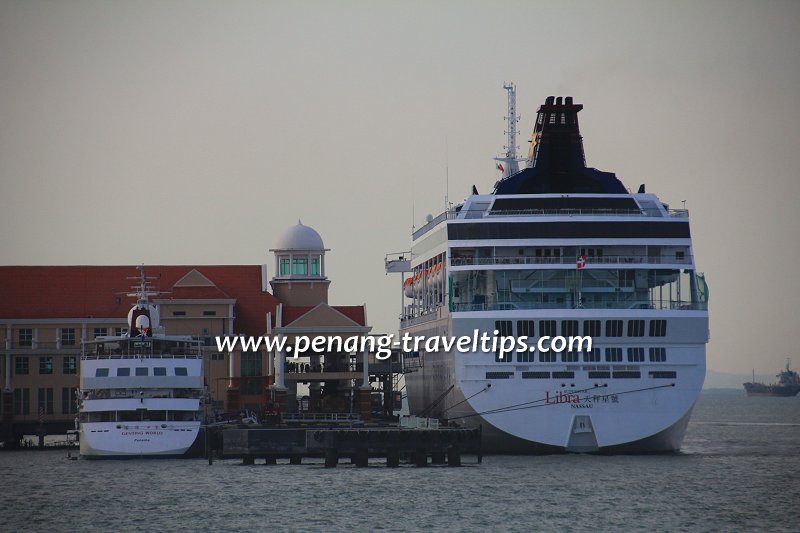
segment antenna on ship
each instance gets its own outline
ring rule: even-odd
[[[504,179],[518,172],[519,172],[519,159],[517,155],[517,144],[516,137],[519,132],[517,126],[521,117],[517,116],[516,107],[516,88],[513,82],[509,83],[504,82],[503,87],[507,92],[508,102],[507,115],[505,119],[507,123],[507,129],[504,133],[508,136],[505,147],[504,145],[505,155],[494,159],[498,162],[497,167],[502,173],[501,179]]]

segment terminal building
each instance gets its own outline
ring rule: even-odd
[[[158,306],[165,333],[172,335],[188,335],[204,340],[205,377],[209,395],[206,403],[209,417],[218,418],[246,411],[258,415],[279,411],[285,416],[345,415],[369,419],[373,411],[373,386],[383,388],[388,401],[392,378],[386,374],[386,362],[376,361],[373,354],[335,351],[296,357],[286,353],[263,350],[219,352],[216,336],[284,336],[290,346],[297,335],[324,335],[341,339],[369,334],[366,305],[331,305],[328,300],[330,281],[325,274],[326,249],[318,232],[300,222],[286,231],[271,251],[274,257],[274,275],[270,280],[267,265],[145,265],[147,276],[157,276],[154,288],[159,292],[151,301]],[[33,433],[45,423],[50,433],[71,428],[77,415],[76,392],[79,386],[81,343],[101,336],[125,334],[128,309],[135,300],[128,295],[137,275],[136,266],[1,266],[0,271],[0,380],[2,387],[0,411],[5,439]]]

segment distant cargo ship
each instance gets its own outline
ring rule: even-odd
[[[789,361],[787,358],[786,369],[775,376],[779,379],[776,383],[769,385],[761,383],[756,383],[754,377],[753,382],[743,383],[748,396],[778,396],[782,397],[789,396],[796,396],[800,390],[800,376],[797,372],[790,370]]]

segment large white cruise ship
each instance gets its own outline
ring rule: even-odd
[[[413,272],[405,282],[400,334],[431,336],[473,336],[475,332],[529,337],[531,346],[542,336],[592,336],[593,349],[562,353],[520,350],[501,358],[498,352],[481,351],[414,352],[403,355],[410,412],[469,426],[482,425],[485,451],[503,453],[595,452],[600,453],[658,453],[678,450],[705,376],[705,347],[709,337],[706,282],[701,274],[696,273],[687,210],[671,208],[642,185],[633,195],[614,174],[586,167],[577,114],[583,108],[570,97],[548,97],[538,112],[527,165],[519,171],[511,133],[507,152],[498,165],[504,174],[491,194],[473,194],[414,232],[410,260],[387,260],[387,271]],[[509,133],[516,126],[513,87],[509,85]]]
[[[138,301],[128,314],[128,333],[122,336],[99,337],[93,341],[84,343],[81,360],[79,402],[79,435],[81,456],[88,458],[133,457],[178,457],[186,454],[198,438],[203,418],[203,400],[205,393],[203,362],[200,343],[188,336],[165,336],[159,324],[158,308],[148,302],[148,296],[156,294],[148,290],[146,277],[141,267],[140,284],[135,295]]]

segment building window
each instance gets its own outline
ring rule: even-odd
[[[622,328],[623,320],[606,320],[606,325],[605,325],[607,337],[622,337]]]
[[[39,358],[39,374],[53,374],[53,357],[49,356],[43,356]]]
[[[102,327],[98,328],[94,328],[93,335],[95,339],[99,337],[104,337],[108,335],[108,328]]]
[[[662,347],[650,347],[649,350],[649,362],[666,362],[666,349]]]
[[[61,412],[64,414],[74,414],[78,412],[76,401],[76,388],[71,388],[63,387],[61,394]]]
[[[225,355],[226,354],[217,352],[218,353],[212,353],[211,356],[211,360],[214,361],[224,361],[225,357]]]
[[[583,325],[583,335],[593,337],[601,335],[601,320],[584,320]]]
[[[212,310],[204,310],[203,313],[204,316],[216,316],[216,311]]]
[[[188,375],[188,371],[186,367],[177,367],[174,369],[175,375],[176,376],[186,376]]]
[[[294,257],[293,260],[293,266],[292,273],[295,275],[302,275],[304,276],[308,274],[308,259],[305,257]]]
[[[154,367],[153,371],[154,369],[153,375],[156,376],[167,376],[166,367]]]
[[[551,337],[557,335],[556,326],[556,320],[539,320],[539,331],[540,336],[547,336]]]
[[[148,368],[146,367],[136,367],[135,370],[135,376],[141,377],[144,376],[148,376]]]
[[[64,346],[74,346],[76,343],[76,339],[75,328],[61,328],[61,344]]]
[[[50,415],[54,414],[53,413],[53,388],[38,388],[38,407],[39,413]]]
[[[186,316],[186,311],[173,311],[172,314],[174,316]]]
[[[608,362],[622,362],[622,348],[605,348],[605,360]]]
[[[260,352],[243,352],[241,355],[241,374],[240,393],[244,395],[263,394],[264,386],[261,379],[262,371],[262,357]]]
[[[600,352],[599,348],[594,348],[591,350],[587,350],[583,352],[583,362],[600,362]]]
[[[116,372],[117,377],[129,377],[130,375],[130,368],[118,368],[117,367]]]
[[[287,256],[281,256],[279,260],[280,275],[285,276],[290,275],[290,258]]]
[[[649,335],[652,337],[664,337],[666,334],[666,327],[667,321],[662,319],[660,320],[651,320],[649,323]]]
[[[95,373],[95,377],[108,377],[109,375],[109,368],[97,368]]]
[[[115,336],[119,337],[124,335],[128,332],[127,331],[125,328],[119,327],[115,327],[114,330],[114,336]]]
[[[644,320],[628,320],[628,337],[640,337],[644,336]]]
[[[19,347],[31,347],[33,339],[33,329],[29,328],[23,328],[19,330]]]
[[[25,375],[29,374],[29,358],[26,356],[15,356],[15,373],[18,375]]]
[[[561,320],[561,326],[562,336],[574,336],[578,335],[578,320]]]
[[[627,348],[627,358],[628,362],[644,362],[644,348]]]
[[[319,276],[321,275],[320,264],[320,257],[316,256],[311,258],[311,275],[314,276]]]
[[[14,388],[14,415],[30,415],[30,389],[26,388]]]
[[[77,373],[77,358],[73,356],[63,357],[63,374],[68,375],[73,375]]]

